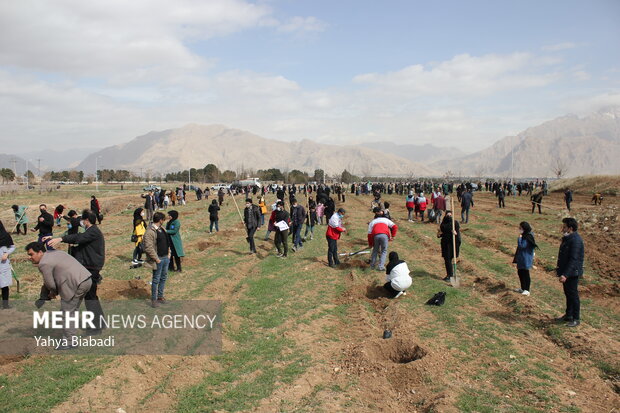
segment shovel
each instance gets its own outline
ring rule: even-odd
[[[450,198],[452,214],[452,235],[453,255],[452,259],[453,273],[452,277],[450,277],[450,282],[453,287],[458,288],[460,285],[460,280],[457,273],[456,247],[455,223],[454,208],[454,204],[452,196]]]
[[[11,265],[10,267],[13,278],[16,280],[17,289],[17,293],[21,292],[20,291],[20,281],[15,271]]]
[[[355,252],[349,253],[339,253],[339,256],[344,256],[349,257],[354,256],[360,254],[369,254],[371,251],[367,249],[366,249]]]

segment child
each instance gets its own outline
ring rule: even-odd
[[[384,217],[391,220],[390,211],[389,212],[390,203],[386,201],[385,203],[384,201],[384,208],[385,208],[383,212]]]
[[[323,225],[323,219],[325,207],[323,203],[321,202],[320,201],[317,205],[316,209],[316,213],[319,225]]]

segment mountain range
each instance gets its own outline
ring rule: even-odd
[[[557,167],[564,167],[564,177],[597,174],[620,174],[620,107],[608,107],[582,118],[572,115],[557,118],[534,127],[529,128],[515,136],[505,137],[484,150],[448,161],[444,160],[431,163],[431,167],[439,172],[451,170],[453,175],[472,176],[490,176],[509,177],[514,173],[514,177],[554,177]]]
[[[30,170],[33,174],[38,175],[39,171],[37,167],[37,161],[28,160],[28,161],[18,156],[6,154],[0,154],[0,168],[8,168],[14,171],[17,176],[25,176],[25,171]]]
[[[58,170],[72,167],[93,174],[96,163],[101,168],[148,172],[152,175],[191,168],[201,168],[210,163],[217,165],[220,170],[247,171],[276,168],[286,171],[297,169],[311,173],[321,168],[331,175],[338,175],[345,169],[358,176],[464,176],[474,177],[493,176],[502,178],[553,177],[559,167],[565,176],[596,174],[620,174],[620,107],[608,107],[584,117],[570,115],[557,118],[527,129],[515,136],[504,137],[489,147],[468,155],[456,148],[441,148],[431,145],[397,144],[389,142],[366,143],[355,145],[335,145],[321,144],[305,139],[299,141],[287,142],[261,137],[249,132],[220,125],[189,124],[180,128],[161,131],[153,131],[122,144],[108,147],[95,152],[76,162],[88,151],[27,153],[27,159],[43,158],[42,165]],[[11,167],[14,158],[18,172],[23,174],[26,161],[20,157],[0,154],[0,167]],[[35,164],[30,163],[30,169],[37,174]]]
[[[295,169],[311,173],[316,169],[323,169],[328,174],[339,174],[345,169],[354,174],[370,176],[431,176],[435,172],[427,166],[389,153],[384,153],[379,150],[379,145],[374,149],[353,145],[344,146],[320,144],[306,139],[294,142],[287,142],[264,138],[248,132],[219,125],[207,125],[190,124],[180,128],[148,133],[136,138],[127,143],[106,148],[90,155],[78,165],[77,169],[92,170],[98,156],[100,164],[109,169],[149,170],[153,173],[182,170],[193,167],[201,168],[210,163],[217,165],[220,170],[229,169],[235,171],[277,168],[283,171],[289,171]]]
[[[41,168],[43,171],[48,170],[65,170],[71,168],[75,168],[85,157],[100,149],[98,148],[73,148],[65,150],[40,150],[18,153],[16,155],[21,158],[26,159],[31,159],[35,165],[38,165],[38,159],[41,159]]]

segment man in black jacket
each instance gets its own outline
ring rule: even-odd
[[[577,221],[573,218],[564,218],[562,229],[563,236],[558,255],[556,273],[563,287],[566,298],[566,311],[564,315],[555,320],[561,322],[566,320],[568,327],[577,327],[580,323],[580,302],[578,290],[578,285],[579,277],[583,275],[584,253],[584,247],[583,240],[577,232],[578,228]]]
[[[535,210],[536,206],[538,206],[539,215],[540,214],[542,214],[541,209],[543,197],[543,192],[542,190],[531,196],[532,209],[531,213],[533,214]]]
[[[246,206],[244,210],[244,222],[246,227],[247,235],[246,239],[250,246],[250,254],[256,254],[256,249],[254,239],[254,235],[256,231],[259,226],[260,214],[260,208],[252,203],[252,199],[247,197],[246,202]]]
[[[572,191],[569,189],[571,188],[567,188],[564,195],[565,202],[568,210],[570,213],[571,205],[572,200],[573,202]]]
[[[504,189],[500,187],[500,188],[497,189],[496,194],[498,201],[499,208],[505,208],[505,196],[506,194]]]
[[[148,191],[150,192],[146,195],[143,194],[142,196],[145,200],[144,208],[146,211],[146,217],[149,222],[151,222],[153,217],[154,208],[155,208],[154,196],[153,191]]]
[[[53,230],[54,220],[52,215],[47,212],[45,203],[39,206],[40,211],[40,215],[37,219],[37,225],[30,230],[34,232],[39,231],[38,242],[44,242],[43,238],[47,239],[53,237]],[[54,249],[50,247],[52,250]]]
[[[75,210],[70,210],[67,216],[62,217],[69,222],[67,233],[69,235],[78,234],[80,226],[81,221],[81,217],[77,213]],[[72,256],[76,255],[74,253],[73,246],[69,244],[68,253]]]
[[[470,208],[474,206],[473,195],[470,188],[462,193],[461,198],[461,209],[462,207],[461,216],[461,223],[468,223],[469,213]]]
[[[93,312],[95,317],[94,323],[97,328],[92,334],[101,334],[101,319],[103,316],[103,311],[97,295],[97,287],[101,280],[100,272],[104,265],[105,259],[105,244],[104,237],[96,223],[97,219],[96,215],[91,210],[84,210],[82,214],[82,222],[85,228],[85,232],[62,236],[62,238],[54,238],[49,241],[50,247],[56,247],[62,242],[70,244],[79,244],[72,247],[72,254],[80,264],[82,264],[91,274],[92,284],[90,289],[84,298],[87,310]]]
[[[304,207],[298,203],[297,199],[293,197],[290,215],[291,219],[291,229],[293,236],[293,244],[292,250],[296,251],[302,248],[303,244],[301,235],[301,231],[304,221],[306,217],[306,211]]]

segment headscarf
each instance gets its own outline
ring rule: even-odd
[[[170,226],[171,228],[173,222],[179,217],[179,213],[177,211],[174,210],[168,211],[168,215],[170,215],[170,218],[173,218],[167,222],[166,223],[166,229],[170,229]]]
[[[139,207],[140,208],[135,209],[133,215],[133,225],[134,227],[138,225],[143,219],[141,215],[143,208]]]
[[[13,245],[15,245],[11,236],[6,230],[2,222],[0,220],[0,247],[9,247]]]
[[[452,221],[453,217],[452,214],[448,215],[447,212],[452,212],[450,211],[446,211],[446,214],[443,219],[440,225],[440,229],[442,234],[452,234]],[[457,238],[461,236],[455,224],[455,229],[457,232]]]
[[[522,238],[529,243],[532,247],[533,248],[539,248],[535,241],[534,237],[532,233],[532,229],[529,223],[524,221],[519,224],[520,226],[523,230]]]
[[[388,265],[386,267],[386,274],[389,274],[393,268],[402,263],[406,261],[404,261],[399,259],[398,253],[394,251],[393,251],[391,252],[390,252],[388,257],[389,259]]]

